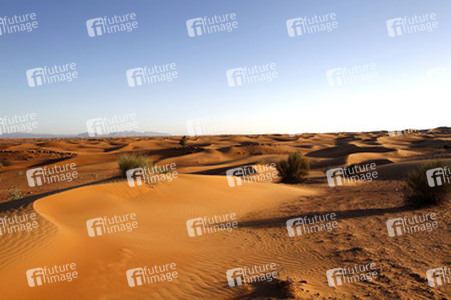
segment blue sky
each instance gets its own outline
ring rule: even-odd
[[[427,71],[438,68],[451,69],[451,2],[444,0],[421,1],[393,0],[373,1],[366,0],[330,1],[269,1],[265,0],[233,1],[182,0],[176,1],[38,1],[1,3],[1,17],[36,13],[39,27],[32,31],[0,36],[0,96],[1,106],[0,117],[36,113],[39,125],[35,133],[73,134],[85,132],[87,120],[136,112],[139,130],[186,134],[188,119],[223,116],[230,121],[231,133],[279,133],[387,130],[407,128],[427,128],[449,125],[449,84],[428,81]],[[30,88],[27,83],[26,70],[45,66],[62,65],[76,62],[79,78],[70,83],[62,82]],[[144,66],[161,65],[174,62],[177,66],[178,77],[175,81],[128,87],[125,70]],[[221,15],[236,12],[238,27],[235,31],[191,37],[187,34],[186,20],[199,17]],[[87,36],[86,20],[100,17],[122,15],[135,12],[139,28],[132,31],[92,37]],[[299,17],[321,15],[335,12],[338,26],[334,31],[291,37],[287,33],[286,20]],[[398,17],[421,15],[435,12],[438,28],[432,31],[388,37],[386,20]],[[231,87],[227,85],[226,71],[231,68],[276,63],[277,79]],[[361,81],[336,87],[328,86],[326,70],[373,63],[376,65],[377,77],[369,81]]]

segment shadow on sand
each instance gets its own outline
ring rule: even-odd
[[[109,178],[93,182],[75,186],[57,190],[31,196],[28,196],[17,200],[7,201],[9,202],[0,203],[0,213],[4,212],[11,209],[15,209],[26,206],[41,198],[49,196],[55,194],[78,188],[82,187],[87,186],[105,183],[114,182],[121,179],[119,175],[115,177]]]
[[[364,217],[371,216],[378,216],[386,214],[391,214],[409,211],[413,211],[421,208],[409,206],[405,205],[405,206],[386,208],[362,209],[358,209],[339,211],[321,211],[311,212],[303,214],[289,215],[281,217],[263,219],[245,222],[240,222],[239,225],[240,228],[270,228],[285,227],[287,220],[295,218],[302,218],[307,217],[311,218],[317,215],[323,215],[328,214],[335,213],[337,219],[348,219]]]

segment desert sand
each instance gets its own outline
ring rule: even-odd
[[[445,299],[451,296],[451,284],[429,287],[425,276],[428,269],[451,265],[449,202],[442,206],[417,209],[405,206],[401,180],[406,172],[430,159],[440,159],[451,163],[451,132],[448,127],[390,137],[386,132],[285,135],[239,135],[190,137],[186,148],[178,144],[179,137],[64,139],[0,139],[1,218],[36,213],[39,227],[29,232],[0,235],[0,299],[252,299]],[[275,163],[293,151],[299,151],[311,161],[311,170],[305,182],[300,184],[285,184],[275,181],[249,183],[233,187],[228,186],[226,170],[239,166]],[[170,182],[130,187],[125,179],[118,178],[117,157],[124,153],[140,153],[160,165],[176,163],[179,176]],[[377,164],[378,179],[334,187],[327,185],[326,169],[369,163]],[[25,173],[32,168],[75,163],[78,177],[70,182],[29,187]],[[439,227],[433,230],[394,237],[388,237],[386,221],[391,218],[420,215],[436,213]],[[276,263],[279,279],[232,287],[228,285],[226,273],[230,268]],[[351,265],[362,265],[375,262],[378,275],[375,280],[330,287],[326,277],[326,270]],[[74,263],[79,276],[72,281],[29,287],[26,275],[28,269]],[[236,213],[237,229],[193,237],[188,236],[186,222],[191,218]],[[291,237],[287,233],[286,221],[293,218],[336,213],[338,229]],[[134,230],[92,237],[88,235],[86,221],[94,217],[135,214],[138,225]],[[127,270],[144,266],[176,264],[177,279],[130,287],[125,276]],[[23,193],[22,199],[11,201],[7,193],[12,185]]]

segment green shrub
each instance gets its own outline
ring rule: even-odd
[[[185,147],[188,139],[186,136],[184,136],[179,140],[179,144],[183,147]]]
[[[281,181],[287,183],[298,183],[303,181],[303,177],[307,175],[310,167],[309,161],[298,152],[293,152],[289,154],[288,160],[282,160],[275,165],[282,179]]]
[[[433,187],[429,186],[426,173],[428,170],[436,168],[443,168],[448,165],[444,162],[435,160],[422,165],[408,173],[404,181],[404,193],[407,206],[408,204],[416,207],[420,207],[440,204],[444,202],[451,191],[451,184],[444,182],[440,186],[438,185]]]
[[[23,193],[16,187],[18,186],[11,186],[9,189],[9,199],[12,200],[17,200],[22,198],[23,197]]]
[[[153,163],[147,159],[148,158],[142,155],[132,154],[124,154],[120,156],[119,155],[118,162],[120,173],[122,178],[126,178],[126,174],[127,170],[128,170],[141,167],[141,168],[145,168],[146,167],[151,168],[153,165]]]

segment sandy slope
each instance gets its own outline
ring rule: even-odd
[[[6,200],[9,186],[16,185],[28,196],[20,201],[0,203],[1,217],[34,212],[38,213],[39,229],[28,233],[0,236],[0,299],[193,299],[273,298],[324,299],[441,299],[451,296],[451,285],[434,288],[428,287],[425,273],[428,269],[450,264],[450,222],[449,205],[414,211],[403,206],[400,180],[405,173],[430,158],[440,156],[449,162],[450,150],[443,147],[451,142],[449,128],[388,138],[385,132],[324,134],[199,137],[190,138],[188,148],[178,147],[178,137],[47,140],[4,140],[0,142],[0,159],[6,164],[0,169],[1,197]],[[274,162],[285,157],[289,151],[302,151],[313,163],[307,183],[293,186],[276,183],[254,183],[232,188],[228,186],[224,171],[235,166]],[[140,153],[161,164],[176,162],[181,176],[171,183],[131,188],[123,181],[101,183],[117,176],[117,155],[131,152]],[[325,180],[325,169],[368,162],[376,162],[381,180],[330,189]],[[80,177],[72,182],[29,188],[24,173],[30,167],[60,164],[76,162]],[[225,273],[230,268],[277,262],[281,281],[229,288]],[[372,283],[360,283],[334,288],[328,287],[325,274],[328,269],[371,262],[376,263],[380,277]],[[73,262],[78,266],[79,278],[72,282],[29,288],[24,271],[33,268]],[[438,214],[440,227],[435,230],[394,238],[388,238],[385,223],[388,218],[418,215],[432,212]],[[289,238],[285,224],[288,218],[334,212],[340,221],[338,230]],[[179,276],[175,281],[131,288],[127,284],[125,271],[135,267],[176,263]],[[139,224],[137,230],[92,238],[87,235],[86,221],[91,218],[136,213]],[[231,232],[223,232],[192,238],[187,235],[186,220],[197,217],[237,213],[239,226]]]
[[[230,188],[223,177],[185,175],[171,183],[159,185],[153,189],[148,187],[131,188],[125,183],[106,184],[82,188],[44,198],[35,202],[35,210],[50,222],[56,229],[40,237],[44,246],[27,251],[28,255],[20,255],[20,260],[4,268],[0,280],[6,288],[2,293],[7,299],[175,299],[202,298],[229,299],[241,296],[273,296],[279,298],[289,295],[293,298],[310,299],[327,296],[341,299],[350,297],[388,299],[395,297],[410,298],[413,294],[418,299],[440,298],[450,292],[449,285],[432,291],[425,283],[425,271],[432,266],[449,263],[449,212],[447,207],[425,210],[438,213],[442,227],[436,231],[392,239],[387,237],[385,222],[388,218],[420,213],[402,207],[398,183],[361,184],[337,189],[329,194],[329,187],[322,184],[300,187],[256,183]],[[276,262],[280,270],[280,279],[288,285],[259,284],[232,288],[227,286],[225,271],[238,266],[246,266]],[[325,270],[344,265],[363,264],[375,261],[382,276],[372,284],[359,283],[334,289],[327,286]],[[34,267],[77,262],[80,278],[72,282],[31,288],[26,285],[24,270]],[[289,238],[284,224],[288,218],[336,211],[339,218],[339,230]],[[172,282],[131,288],[126,283],[125,270],[145,265],[173,263],[177,264],[179,278]],[[136,211],[139,226],[136,231],[91,238],[87,235],[86,220],[104,215],[124,214]],[[185,223],[186,219],[236,212],[240,226],[232,232],[223,232],[191,238],[187,234]],[[28,244],[20,237],[10,237],[22,241],[20,248]]]
[[[246,245],[246,240],[253,238],[244,232],[224,232],[193,238],[187,236],[186,220],[197,217],[236,213],[239,221],[249,219],[248,215],[258,206],[258,210],[270,209],[282,201],[295,198],[300,192],[291,187],[254,183],[231,190],[224,177],[183,176],[172,183],[160,184],[156,188],[142,187],[132,189],[125,183],[108,184],[83,188],[44,198],[35,202],[35,210],[55,226],[58,234],[42,237],[50,242],[48,247],[32,250],[34,254],[32,259],[25,258],[4,270],[0,276],[0,281],[8,287],[5,295],[10,299],[54,299],[63,296],[68,299],[125,299],[123,295],[129,295],[135,299],[145,299],[145,295],[151,295],[156,298],[176,297],[185,298],[194,295],[230,295],[235,291],[225,287],[225,270],[252,261],[264,263],[272,257],[242,257],[250,245]],[[31,289],[27,285],[25,280],[17,282],[17,278],[24,278],[24,270],[43,265],[62,264],[75,261],[79,267],[80,278],[72,283],[63,283]],[[124,271],[142,265],[162,264],[176,262],[181,276],[177,281],[155,285],[150,287],[128,288]],[[135,211],[140,227],[134,231],[93,238],[88,236],[85,222],[89,219],[105,215],[125,214]],[[305,190],[305,194],[314,194],[308,190]]]

